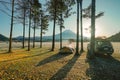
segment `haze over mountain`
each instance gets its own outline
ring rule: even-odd
[[[66,30],[62,32],[62,36],[63,40],[74,39],[76,39],[76,34],[70,30]],[[120,42],[120,32],[118,33],[117,33],[109,37],[108,40],[115,42]],[[43,41],[52,41],[52,35],[50,36],[43,36]],[[10,39],[5,36],[1,34],[0,35],[0,41],[7,41]],[[23,37],[22,36],[18,36],[18,37],[13,38],[13,40],[22,41]],[[58,41],[60,40],[60,34],[56,34],[55,36],[55,40]],[[35,39],[36,37],[36,41],[40,41],[40,37],[36,36]],[[85,37],[84,36],[84,40],[89,40],[89,38]],[[25,40],[29,39],[27,37],[26,36]],[[32,42],[33,38],[33,37],[30,38]],[[81,37],[80,36],[80,38],[81,38]]]
[[[66,30],[62,32],[62,39],[65,40],[72,39],[76,39],[76,34],[70,30]],[[52,35],[50,36],[43,36],[43,41],[52,41]],[[58,41],[60,40],[60,33],[55,35],[55,40]],[[23,37],[21,36],[17,36],[19,37],[13,38],[19,41],[22,41]],[[36,41],[40,41],[40,37],[36,36],[35,39]],[[84,37],[84,39],[89,39],[86,37]],[[31,37],[31,40],[33,40],[33,37]],[[27,40],[29,38],[24,38]]]

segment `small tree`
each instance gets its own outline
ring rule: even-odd
[[[55,33],[56,23],[59,18],[60,14],[63,14],[63,12],[66,12],[67,15],[71,9],[67,8],[73,5],[72,4],[74,3],[74,0],[63,0],[65,1],[59,0],[49,0],[46,5],[47,7],[47,11],[49,11],[50,17],[52,21],[53,19],[53,34],[52,47],[51,51],[54,51],[55,45]],[[61,6],[62,4],[62,8]],[[68,14],[67,16],[69,16]],[[67,5],[67,6],[66,7],[66,5]]]
[[[39,3],[39,0],[34,0],[32,6],[32,19],[34,23],[33,30],[34,30],[33,39],[33,49],[35,46],[35,30],[38,26],[36,25],[39,23],[40,11],[41,7],[41,3]]]
[[[67,18],[73,14],[75,13],[70,11],[73,9],[71,8],[73,4],[74,6],[75,2],[74,0],[69,1],[71,0],[66,0],[64,1],[62,0],[58,3],[60,3],[59,8],[58,22],[58,25],[60,25],[60,50],[62,47],[62,29],[65,28],[64,23],[64,19]]]
[[[16,12],[18,12],[18,14],[15,19],[17,19],[14,21],[16,21],[23,24],[23,35],[22,48],[26,47],[25,46],[24,44],[25,42],[25,28],[26,26],[25,27],[26,23],[27,18],[26,20],[27,16],[28,5],[25,5],[29,2],[25,0],[18,0],[16,1],[17,7],[16,8]]]
[[[49,23],[48,19],[48,15],[46,15],[42,12],[44,11],[41,11],[41,22],[40,35],[40,48],[42,48],[42,37],[44,33],[45,35],[45,31],[48,30],[48,24],[49,26],[48,21]]]
[[[28,51],[30,51],[30,39],[31,27],[31,10],[32,6],[31,8],[32,4],[32,1],[30,0],[28,0],[29,8],[29,24],[28,37]]]
[[[65,28],[63,25],[64,22],[62,12],[60,15],[60,24],[59,22],[60,28],[60,50],[62,47],[62,28]]]

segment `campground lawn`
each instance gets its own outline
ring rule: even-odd
[[[119,80],[120,78],[120,54],[114,54],[110,57],[101,55],[97,56],[95,59],[91,60],[86,60],[86,52],[85,52],[78,56],[76,56],[73,54],[58,54],[59,50],[60,49],[55,49],[55,51],[51,52],[49,48],[45,47],[43,48],[39,48],[31,49],[31,51],[27,51],[24,49],[17,49],[12,51],[14,52],[10,53],[5,53],[5,51],[1,52],[0,55],[0,80]]]

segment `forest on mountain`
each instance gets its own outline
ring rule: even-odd
[[[0,41],[8,41],[10,39],[4,36],[4,35],[0,34]]]
[[[108,40],[112,41],[113,42],[120,42],[120,32],[117,33],[109,37]]]

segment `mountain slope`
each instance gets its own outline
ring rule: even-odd
[[[62,38],[65,39],[76,39],[76,34],[70,30],[66,30],[62,32]],[[55,37],[56,39],[60,39],[60,34],[56,34]]]
[[[9,39],[3,35],[1,33],[0,35],[0,41],[8,41]]]
[[[117,34],[111,36],[111,37],[108,38],[108,40],[115,42],[120,42],[120,31],[119,33],[115,33]]]

